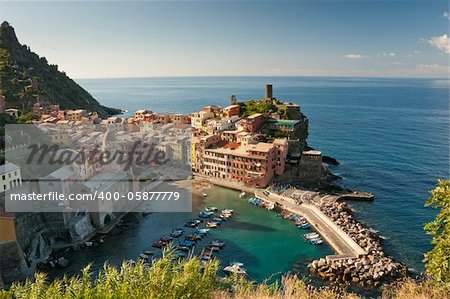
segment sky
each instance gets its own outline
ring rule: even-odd
[[[30,46],[32,50],[74,78],[148,77],[155,76],[352,76],[411,77],[448,77],[450,52],[449,37],[450,10],[448,1],[402,0],[380,1],[372,0],[332,1],[254,1],[222,1],[153,1],[123,2],[115,1],[87,2],[83,1],[71,2],[64,1],[0,2],[0,20],[6,20],[15,28],[19,41]]]

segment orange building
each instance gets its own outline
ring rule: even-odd
[[[239,116],[240,108],[240,106],[238,105],[232,105],[228,106],[223,109],[223,113],[224,117],[228,117],[229,118],[233,116]]]
[[[202,159],[202,171],[205,175],[221,179],[227,179],[239,182],[248,185],[259,187],[265,187],[269,185],[275,174],[280,174],[284,172],[284,161],[287,152],[287,148],[283,146],[278,147],[277,145],[270,143],[265,143],[261,142],[254,144],[242,145],[239,143],[231,142],[222,147],[208,148],[203,150]],[[283,163],[279,162],[283,159]]]
[[[0,243],[3,242],[16,241],[16,237],[14,219],[15,218],[14,213],[10,213],[4,212],[3,208],[0,208]]]

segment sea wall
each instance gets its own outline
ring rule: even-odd
[[[317,205],[321,211],[329,217],[348,235],[368,253],[366,255],[356,258],[335,258],[332,256],[315,260],[308,265],[309,271],[326,280],[333,281],[349,282],[366,286],[378,286],[384,282],[390,281],[405,274],[406,272],[406,267],[400,263],[396,263],[393,259],[385,254],[381,245],[381,240],[377,234],[364,226],[354,219],[351,211],[345,202],[326,202]]]
[[[23,252],[20,247],[17,241],[12,241],[8,242],[4,242],[0,243],[0,286],[2,285],[7,286],[16,281],[22,280],[26,278],[33,273],[33,269],[29,267],[25,260]]]

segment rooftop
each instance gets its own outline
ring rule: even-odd
[[[1,165],[0,166],[0,174],[2,174],[10,172],[15,170],[20,169],[19,166],[16,165],[12,163],[8,162],[5,163],[7,164]]]

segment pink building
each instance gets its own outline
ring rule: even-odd
[[[224,117],[228,117],[229,118],[233,116],[239,116],[240,108],[240,106],[238,105],[232,105],[228,106],[223,109],[223,113]]]
[[[244,127],[245,131],[250,132],[255,132],[259,130],[264,123],[265,119],[263,115],[258,113],[248,116],[247,118],[243,119],[241,123]]]

